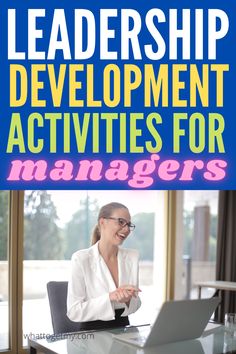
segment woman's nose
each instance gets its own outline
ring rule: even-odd
[[[121,228],[126,231],[128,233],[130,233],[130,230],[128,224],[125,225]]]

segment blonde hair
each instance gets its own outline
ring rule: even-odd
[[[102,218],[107,218],[111,216],[114,210],[118,209],[122,209],[124,208],[128,210],[128,208],[124,205],[120,203],[116,202],[112,202],[110,203],[105,205],[101,207],[101,208],[98,215],[97,223],[93,230],[91,240],[91,244],[93,245],[98,241],[100,240],[101,234],[100,235],[99,220]]]

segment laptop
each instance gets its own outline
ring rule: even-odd
[[[133,327],[130,332],[128,327],[126,333],[118,334],[113,334],[113,338],[140,347],[146,347],[193,339],[197,338],[201,336],[212,314],[221,300],[217,297],[206,299],[191,300],[169,301],[164,303],[155,321],[152,326],[137,327],[135,332]]]

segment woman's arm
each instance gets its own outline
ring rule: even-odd
[[[123,313],[122,312],[122,316],[127,316],[137,311],[141,305],[141,301],[139,296],[135,297],[132,297],[128,305],[125,304],[125,309]]]
[[[111,301],[108,292],[97,297],[89,299],[86,299],[86,289],[84,276],[83,269],[82,265],[78,258],[72,256],[72,273],[71,278],[68,285],[67,308],[67,315],[70,320],[74,321],[83,322],[97,320],[105,320],[103,321],[112,320],[115,318],[114,313],[114,309]],[[96,284],[93,285],[96,286]]]
[[[129,303],[125,305],[125,309],[123,313],[122,312],[122,316],[127,316],[137,311],[141,305],[141,301],[139,296],[138,295],[140,291],[139,286],[139,253],[135,250],[130,250],[130,254],[129,256],[131,260],[133,266],[132,273],[132,277],[131,282],[132,280],[132,285],[124,285],[124,289],[130,286],[137,290],[139,290],[134,292],[134,296],[132,296]]]

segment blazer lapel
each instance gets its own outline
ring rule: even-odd
[[[131,274],[132,264],[131,260],[127,253],[121,248],[119,248],[118,257],[118,266],[119,282],[119,286],[126,285],[130,284],[130,278]]]
[[[109,270],[101,256],[98,249],[98,243],[95,244],[95,245],[91,247],[90,261],[90,265],[91,269],[95,274],[96,278],[96,280],[100,281],[101,285],[108,291],[112,291],[116,288],[113,280]]]

